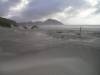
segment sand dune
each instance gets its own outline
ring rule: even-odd
[[[81,40],[76,41],[68,40],[61,40],[54,38],[43,31],[21,31],[7,30],[9,31],[4,30],[0,30],[0,68],[0,75],[99,75],[99,58],[100,52],[99,50],[100,48],[92,44],[96,43],[95,44],[97,43],[94,41],[90,43],[84,42]],[[4,34],[1,34],[1,32],[4,32]],[[99,42],[99,39],[98,40]]]

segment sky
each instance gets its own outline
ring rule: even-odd
[[[67,24],[74,25],[80,24],[83,25],[85,24],[90,25],[100,25],[100,0],[0,0],[0,16],[3,17],[12,19],[18,22],[36,21],[41,20],[45,20],[50,18],[52,19],[56,19],[62,22],[67,25]]]

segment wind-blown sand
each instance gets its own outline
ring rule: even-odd
[[[99,38],[94,40],[95,41],[90,42],[79,40],[61,40],[54,38],[43,31],[24,31],[9,29],[10,30],[5,29],[1,29],[0,32],[0,71],[0,75],[99,75],[99,66],[100,48],[98,44],[99,44]],[[2,33],[3,31],[3,34],[1,34]]]

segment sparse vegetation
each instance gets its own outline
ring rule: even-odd
[[[12,25],[16,26],[17,23],[15,21],[8,19],[0,17],[0,26],[3,27],[9,27],[9,29]]]

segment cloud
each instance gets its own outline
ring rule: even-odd
[[[75,25],[79,24],[84,25],[93,25],[100,24],[99,18],[100,20],[100,14],[95,14],[95,12],[99,9],[97,8],[86,8],[88,9],[83,9],[73,10],[73,14],[72,12],[71,16],[73,17],[65,17],[64,20],[62,16],[62,21],[66,24],[70,24]],[[71,15],[70,14],[66,13],[66,15],[70,15],[69,16]],[[60,18],[61,18],[61,17],[60,16]]]
[[[62,11],[66,9],[64,8],[71,6],[75,8],[76,9],[77,9],[83,6],[85,2],[84,0],[80,0],[82,1],[78,0],[77,1],[75,0],[22,0],[19,2],[20,3],[14,6],[9,8],[10,9],[14,9],[12,10],[10,10],[8,14],[7,13],[7,17],[14,19],[18,21],[25,21],[36,20],[44,18],[55,13],[61,12]],[[20,12],[18,11],[20,8],[21,11]],[[25,8],[23,8],[24,5]]]
[[[4,16],[9,12],[9,8],[14,6],[20,2],[20,0],[0,0],[0,16]]]
[[[16,18],[21,16],[21,14],[20,14],[27,5],[29,2],[28,0],[21,0],[18,4],[13,7],[10,7],[8,13],[9,14],[6,14],[7,19],[8,18],[12,18],[15,17]]]
[[[98,4],[100,0],[85,0],[88,4],[89,5],[93,7],[97,5]]]
[[[85,25],[83,24],[88,25],[97,25],[95,24],[99,25],[100,23],[99,18],[100,20],[100,11],[99,0],[95,0],[97,2],[93,2],[95,1],[93,0],[89,1],[87,0],[85,5],[87,6],[85,7],[81,7],[80,9],[76,9],[73,7],[67,7],[64,11],[57,13],[53,15],[52,14],[52,18],[57,19],[61,21],[66,24],[70,24],[75,25],[80,24],[83,25],[81,24]],[[68,9],[67,11],[65,10]]]
[[[13,19],[19,22],[24,21],[29,21],[42,20],[50,18],[54,18],[59,20],[67,24],[82,24],[86,23],[89,24],[88,21],[91,23],[93,22],[93,25],[94,23],[98,24],[92,20],[98,21],[95,19],[98,19],[100,16],[99,17],[100,9],[100,5],[99,7],[100,1],[100,0],[0,0],[0,16],[2,16]],[[100,23],[99,20],[98,23]],[[91,20],[92,22],[90,22]]]
[[[77,9],[77,10],[75,10],[72,8],[69,11],[65,12],[64,10],[63,12],[59,13],[59,14],[55,15],[55,17],[58,17],[54,19],[57,19],[65,23],[65,24],[72,24],[73,25],[81,24],[81,25],[95,25],[95,24],[100,24],[99,18],[100,19],[100,14],[94,14],[96,10],[97,11],[98,9],[97,8]],[[73,12],[69,13],[69,11],[73,11]],[[64,15],[62,16],[62,15]],[[64,17],[63,17],[64,16]]]
[[[71,24],[72,25],[81,25],[79,24],[84,25],[100,25],[100,20],[99,22],[100,16],[100,14],[96,15],[92,15],[91,17],[86,18],[74,17],[68,20],[67,23]]]

